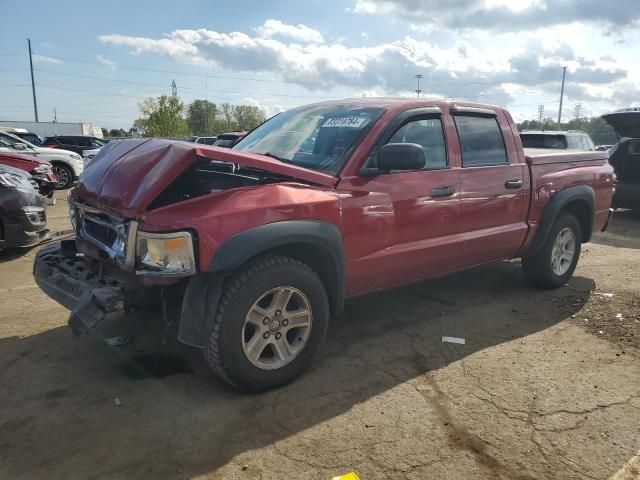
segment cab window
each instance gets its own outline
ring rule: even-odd
[[[419,145],[423,148],[425,156],[425,169],[429,170],[446,168],[447,164],[446,147],[442,123],[440,118],[431,118],[410,121],[398,129],[392,136],[387,143],[414,143]]]

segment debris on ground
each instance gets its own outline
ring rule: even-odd
[[[117,406],[122,406],[122,403],[120,399],[119,398],[115,398],[114,400],[114,404]]]
[[[465,344],[465,340],[464,338],[445,336],[442,337],[442,342],[444,343]]]
[[[614,294],[612,293],[599,292],[595,292],[595,296],[596,295],[606,298],[610,298],[614,297]]]

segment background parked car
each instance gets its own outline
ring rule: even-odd
[[[217,136],[191,136],[193,137],[189,137],[186,141],[196,143],[211,145],[213,145],[218,138]]]
[[[243,138],[247,135],[248,131],[239,131],[235,132],[229,132],[219,135],[213,145],[226,148],[231,148],[239,140]]]
[[[597,145],[595,148],[596,151],[606,151],[612,148],[615,145]]]
[[[583,132],[570,130],[572,131],[524,131],[519,134],[524,148],[555,149],[567,149],[587,151],[595,151],[595,147],[589,135]]]
[[[83,152],[91,150],[98,149],[105,145],[105,141],[96,137],[88,136],[50,136],[43,139],[41,145],[50,148],[60,148],[75,152],[83,157],[88,156]]]
[[[0,165],[16,168],[29,173],[38,185],[39,191],[44,196],[52,197],[57,183],[57,180],[50,163],[44,160],[40,159],[33,155],[21,154],[0,153]]]
[[[27,130],[23,128],[0,127],[0,131],[4,131],[4,132],[12,134],[22,139],[27,141],[32,144],[38,146],[41,144],[42,140],[38,135]]]
[[[636,215],[640,217],[640,108],[631,108],[603,115],[602,118],[613,127],[617,134],[621,139],[610,151],[610,163],[613,167],[616,176],[613,203],[613,208],[628,208],[633,210]]]
[[[30,174],[22,170],[0,164],[0,250],[15,247],[26,247],[35,245],[50,237],[50,234],[46,227],[46,215],[45,198],[39,194],[36,182],[32,179]]]
[[[50,162],[52,166],[58,182],[56,189],[62,189],[69,188],[80,175],[83,170],[83,162],[81,156],[73,152],[61,149],[55,149],[44,147],[36,146],[11,134],[0,131],[0,153],[22,153],[35,155],[42,159]]]

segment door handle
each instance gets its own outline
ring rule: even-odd
[[[508,189],[518,189],[522,187],[524,182],[520,179],[513,179],[505,182],[505,187]]]
[[[455,189],[451,186],[441,186],[433,189],[432,189],[430,194],[432,198],[445,197],[451,196],[455,193]]]

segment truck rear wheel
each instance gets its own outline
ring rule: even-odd
[[[216,374],[229,383],[244,391],[262,391],[285,384],[293,380],[306,369],[325,336],[329,318],[329,304],[325,288],[317,274],[306,265],[289,257],[271,255],[258,258],[237,271],[225,282],[205,352],[205,358]]]
[[[566,283],[572,275],[577,265],[581,249],[581,230],[579,222],[574,215],[566,212],[560,214],[555,221],[543,246],[539,253],[530,257],[523,258],[522,263],[526,279],[537,287],[548,289],[557,288]]]

